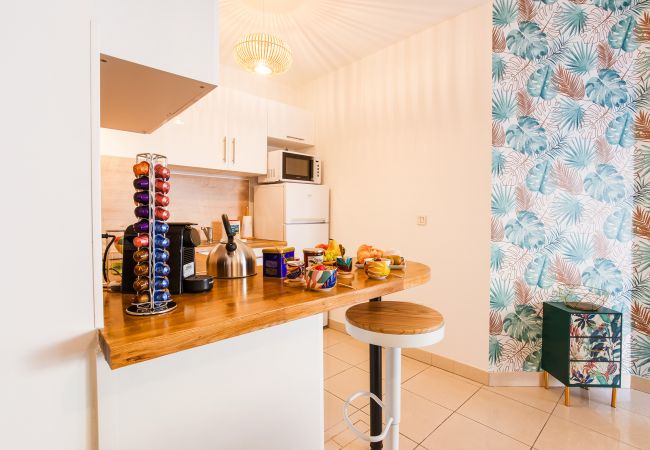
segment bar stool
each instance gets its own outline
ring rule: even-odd
[[[399,434],[401,389],[401,349],[422,347],[438,343],[444,337],[444,318],[438,311],[425,306],[409,302],[391,301],[379,301],[359,304],[348,309],[346,313],[346,330],[352,337],[372,345],[382,346],[387,349],[386,364],[386,400],[383,404],[381,399],[371,392],[359,391],[351,395],[343,407],[344,419],[347,425],[356,436],[368,442],[377,442],[385,440],[386,450],[399,450]],[[356,398],[369,396],[386,411],[386,426],[379,435],[369,436],[357,429],[352,423],[349,416],[349,406]]]

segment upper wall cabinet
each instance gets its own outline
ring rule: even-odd
[[[234,172],[240,174],[265,174],[267,166],[267,103],[265,99],[241,92],[221,87],[214,90],[149,136],[135,133],[127,133],[102,129],[101,140],[102,153],[108,155],[133,157],[140,152],[154,152],[166,155],[170,165]]]
[[[216,85],[218,80],[218,0],[195,0],[173,1],[147,0],[97,0],[97,15],[100,53],[211,84]]]
[[[314,145],[314,115],[308,111],[292,106],[278,102],[272,101],[268,101],[268,144],[274,146],[295,149],[309,147]]]
[[[267,103],[265,99],[235,90],[228,90],[228,108],[226,129],[228,138],[229,151],[227,164],[229,170],[246,173],[263,174],[267,173]]]

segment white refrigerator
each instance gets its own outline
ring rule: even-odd
[[[275,184],[256,185],[254,189],[254,234],[256,238],[286,241],[288,246],[295,247],[296,257],[302,258],[302,250],[323,243],[327,244],[329,239],[329,188],[323,185],[300,183],[281,183]]]

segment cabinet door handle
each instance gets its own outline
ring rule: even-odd
[[[287,135],[286,138],[296,140],[303,141],[305,140],[304,138],[294,137],[296,136],[291,136]]]
[[[235,150],[236,138],[233,138],[232,141],[232,162],[234,165],[235,161]]]
[[[223,139],[223,162],[225,163],[227,160],[227,151],[226,136],[224,136]]]

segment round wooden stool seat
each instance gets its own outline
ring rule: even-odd
[[[348,309],[346,313],[346,329],[350,335],[361,341],[376,345],[397,348],[422,347],[433,344],[441,340],[444,335],[444,318],[439,312],[429,307],[409,302],[391,301],[381,301],[379,302],[369,302],[356,305]]]

